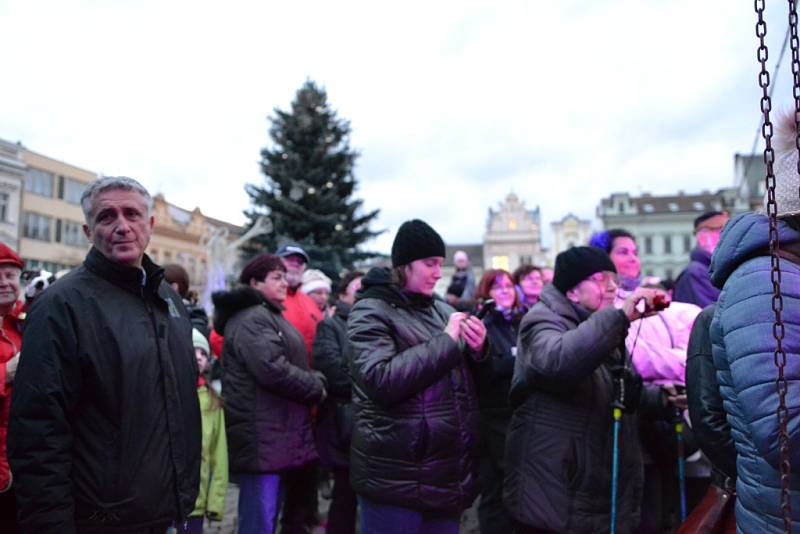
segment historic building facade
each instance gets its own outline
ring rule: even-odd
[[[586,245],[591,235],[591,221],[582,219],[571,213],[569,213],[560,220],[551,223],[551,227],[553,235],[553,245],[551,249],[551,254],[553,258],[560,253],[573,247]]]
[[[44,269],[53,272],[74,267],[82,262],[88,248],[88,242],[83,232],[84,217],[80,205],[80,197],[88,183],[97,178],[97,174],[87,170],[35,152],[21,145],[21,156],[26,165],[25,172],[20,225],[21,235],[18,251],[24,260],[28,269]]]
[[[483,265],[487,268],[501,268],[512,272],[522,264],[547,265],[548,261],[547,251],[542,248],[541,239],[540,208],[528,209],[515,193],[510,193],[503,202],[499,203],[497,210],[489,208],[483,244]]]
[[[22,149],[20,145],[8,142],[0,139],[0,241],[15,250],[19,250],[20,228],[20,212],[22,200],[22,191],[24,182],[26,166],[22,158]]]

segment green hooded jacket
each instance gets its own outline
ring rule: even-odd
[[[224,415],[224,411],[219,399],[215,398],[204,385],[197,389],[199,400],[202,422],[202,451],[199,493],[192,516],[205,516],[212,520],[218,521],[222,519],[228,483],[228,457]]]

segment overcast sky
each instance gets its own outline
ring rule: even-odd
[[[376,228],[389,229],[371,248],[387,252],[398,224],[414,216],[428,220],[451,243],[481,242],[488,210],[513,190],[531,207],[540,206],[544,229],[569,212],[592,219],[599,200],[613,191],[670,193],[732,186],[734,152],[749,152],[759,117],[753,2],[728,0],[486,1],[325,2],[83,1],[0,0],[0,138],[21,142],[31,150],[98,172],[133,176],[177,205],[241,224],[248,201],[243,184],[263,181],[258,168],[259,150],[269,143],[267,118],[275,107],[286,108],[307,77],[326,87],[331,105],[353,126],[351,145],[362,153],[355,170],[366,209],[382,209]],[[771,2],[768,17],[772,69],[784,36],[786,2]],[[787,56],[781,69],[776,107],[791,106]]]

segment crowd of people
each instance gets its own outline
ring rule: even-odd
[[[444,240],[428,223],[414,218],[402,224],[393,239],[390,266],[343,273],[337,283],[311,266],[311,257],[296,243],[254,257],[241,269],[236,286],[213,295],[214,313],[210,318],[191,296],[189,275],[179,265],[157,266],[145,253],[154,224],[148,190],[130,178],[106,177],[89,184],[81,200],[91,247],[83,264],[62,277],[36,278],[21,295],[23,260],[8,246],[0,245],[0,528],[5,533],[202,533],[205,522],[222,520],[229,483],[238,485],[236,524],[239,533],[303,533],[320,524],[319,487],[332,481],[325,529],[333,534],[456,534],[464,511],[476,503],[481,533],[619,533],[703,532],[711,517],[723,532],[783,532],[777,410],[772,267],[767,216],[757,213],[708,212],[695,219],[696,248],[674,284],[642,276],[635,235],[627,229],[608,229],[557,256],[552,270],[524,264],[513,272],[490,268],[477,280],[462,250],[454,256],[455,272],[442,298],[435,291],[446,255]],[[800,213],[796,150],[786,150],[776,160],[782,201],[778,214],[785,336],[789,456],[796,465],[799,363]],[[800,524],[800,476],[790,475],[791,522]]]

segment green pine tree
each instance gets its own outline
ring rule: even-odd
[[[362,213],[362,200],[352,198],[357,184],[353,171],[358,153],[349,147],[350,123],[338,117],[328,104],[325,90],[309,79],[297,92],[289,113],[276,108],[269,132],[273,146],[262,149],[260,166],[265,177],[264,185],[247,184],[246,190],[251,200],[251,207],[246,213],[251,227],[259,215],[267,215],[272,223],[273,232],[253,239],[245,253],[250,255],[264,251],[274,252],[281,244],[292,242],[300,245],[310,254],[312,267],[320,269],[335,280],[346,270],[352,269],[355,262],[379,255],[372,252],[360,250],[359,245],[381,233],[370,230],[369,225],[378,215],[379,210]]]

